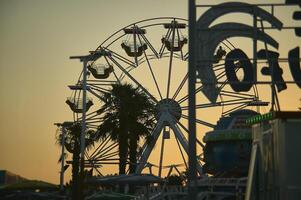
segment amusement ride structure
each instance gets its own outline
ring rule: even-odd
[[[156,105],[155,127],[152,132],[153,142],[142,144],[136,173],[141,173],[145,167],[149,168],[153,166],[158,168],[157,174],[161,177],[162,169],[168,167],[162,165],[165,150],[164,146],[173,133],[183,161],[180,165],[170,163],[170,167],[182,167],[181,171],[187,167],[186,153],[188,152],[188,129],[187,124],[188,116],[187,67],[186,69],[188,55],[186,34],[187,28],[187,20],[171,17],[150,19],[137,22],[122,28],[111,36],[91,53],[99,53],[99,59],[87,62],[87,67],[89,75],[87,79],[87,91],[90,96],[86,100],[86,126],[90,129],[96,129],[101,122],[103,111],[99,109],[103,99],[103,94],[107,92],[112,84],[125,83],[131,83],[137,86],[149,96]],[[204,95],[204,84],[198,83],[195,92],[199,100],[194,109],[221,116],[225,116],[234,111],[247,107],[261,106],[269,104],[260,100],[255,85],[250,92],[233,92],[227,83],[218,87],[219,92],[214,97],[214,103],[209,102]],[[92,153],[87,152],[86,166],[96,168],[118,161],[117,143],[112,143],[109,138],[101,143]],[[226,82],[227,78],[225,64],[221,62],[227,52],[233,51],[236,47],[227,39],[219,44],[217,50],[214,54],[214,63],[212,68],[217,81]],[[74,120],[79,122],[82,118],[83,107],[82,88],[83,73],[80,74],[79,81],[74,85],[68,87],[74,92],[66,101],[74,113]],[[159,137],[161,139],[160,160],[156,163],[149,163],[148,159]],[[214,121],[202,116],[202,120],[197,118],[196,123],[209,128],[215,128]],[[153,40],[158,34],[163,35],[160,41]],[[202,175],[201,161],[198,165],[198,173]],[[198,145],[204,146],[202,142],[198,140]],[[101,168],[97,171],[101,173]]]
[[[97,130],[103,119],[104,110],[100,108],[105,101],[104,96],[110,89],[112,84],[130,83],[145,93],[156,105],[155,126],[151,133],[153,141],[143,143],[139,152],[136,173],[149,172],[161,177],[168,175],[174,170],[180,175],[188,169],[189,141],[189,117],[188,110],[192,105],[196,113],[195,123],[198,130],[208,131],[204,137],[197,136],[196,140],[197,148],[197,155],[189,155],[197,158],[196,169],[205,186],[208,182],[208,174],[218,178],[240,178],[247,177],[252,145],[251,126],[246,124],[246,118],[258,115],[262,106],[268,106],[272,110],[281,110],[277,93],[286,90],[288,84],[296,84],[301,87],[301,76],[299,54],[299,47],[290,50],[287,58],[279,58],[279,53],[274,50],[279,48],[279,43],[270,35],[270,31],[279,31],[283,29],[296,29],[296,36],[301,36],[299,27],[285,27],[275,14],[275,8],[297,3],[288,1],[287,4],[267,4],[253,5],[245,3],[235,2],[224,3],[216,5],[196,6],[206,9],[195,23],[195,33],[194,49],[196,72],[196,89],[192,92],[197,96],[195,105],[188,104],[189,96],[188,83],[189,77],[187,65],[189,55],[188,21],[184,19],[175,17],[160,17],[139,21],[123,27],[104,40],[95,50],[84,56],[76,56],[71,58],[80,59],[84,66],[77,82],[69,87],[73,92],[66,102],[73,112],[74,121],[82,123],[83,134],[86,129]],[[83,150],[85,167],[91,168],[101,176],[105,174],[110,166],[118,164],[118,143],[111,141],[109,136],[98,144],[95,149],[88,151]],[[236,22],[212,23],[218,18],[230,13],[242,13],[251,16],[252,25]],[[178,148],[178,154],[182,159],[181,163],[171,163],[169,158],[168,164],[164,164],[167,155],[174,155],[175,149],[165,148],[171,139]],[[271,104],[261,99],[257,86],[261,84],[269,85],[271,89]],[[282,76],[283,71],[278,62],[288,62],[294,81],[285,81]],[[271,81],[262,81],[258,79],[258,67],[262,75],[271,77]],[[158,151],[159,158],[156,162],[150,158],[153,151]],[[254,48],[245,48],[236,41],[239,36],[240,43],[247,44]],[[300,19],[300,11],[295,11],[294,20]],[[160,149],[154,146],[160,143]],[[250,49],[253,56],[249,57]],[[163,173],[164,168],[168,171]]]

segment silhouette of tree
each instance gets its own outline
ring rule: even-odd
[[[150,133],[154,126],[153,120],[154,112],[154,103],[138,88],[133,87],[131,84],[113,84],[109,93],[104,95],[105,103],[102,108],[105,113],[103,118],[103,122],[98,128],[98,136],[100,139],[108,136],[119,144],[119,174],[125,174],[128,155],[130,162],[129,172],[134,173],[136,168],[137,160],[137,152],[139,145],[140,138],[145,138],[150,140]]]
[[[82,167],[80,172],[80,152],[81,124],[79,123],[74,123],[73,125],[67,128],[66,127],[65,138],[65,146],[66,150],[72,154],[72,198],[73,200],[82,199],[83,197],[82,191],[84,174],[83,168]],[[91,130],[87,130],[85,134],[85,148],[88,149],[94,145],[95,139],[95,135],[94,131]],[[59,145],[62,145],[62,135],[61,133],[56,136],[56,140]]]

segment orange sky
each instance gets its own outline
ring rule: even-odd
[[[75,83],[82,65],[78,61],[69,60],[69,56],[85,54],[90,50],[94,50],[101,42],[116,30],[138,20],[161,16],[173,16],[187,18],[187,1],[181,0],[129,0],[125,1],[115,0],[91,0],[87,1],[73,0],[62,1],[58,0],[47,1],[43,0],[0,0],[0,80],[1,89],[0,118],[0,169],[6,169],[28,178],[45,180],[58,184],[59,166],[57,162],[59,155],[59,148],[55,143],[54,137],[56,128],[52,123],[72,120],[72,114],[64,101],[70,93],[66,85]],[[288,50],[298,45],[301,46],[301,39],[296,37],[292,31],[286,31],[272,35],[280,42],[280,57],[287,57]],[[289,85],[289,89],[280,94],[281,106],[285,109],[293,110],[301,106],[298,100],[301,96],[301,92],[294,86]],[[293,7],[286,10],[279,10],[278,16],[286,25],[299,24],[292,22],[290,15],[298,7]],[[286,64],[283,66],[287,80],[292,80]],[[268,89],[263,89],[262,96],[268,100],[269,93]],[[212,3],[213,1],[198,1],[201,2]],[[244,1],[254,3],[259,1]],[[216,3],[224,1],[214,1]],[[236,45],[240,45],[238,40]]]

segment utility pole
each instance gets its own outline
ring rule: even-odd
[[[101,52],[97,51],[93,52],[90,52],[92,53],[88,55],[78,56],[70,56],[70,59],[79,59],[83,64],[83,77],[81,85],[82,95],[82,113],[81,130],[80,149],[81,153],[80,160],[81,172],[85,171],[84,170],[85,149],[85,142],[86,122],[86,107],[87,101],[86,103],[87,98],[87,94],[86,96],[87,90],[87,65],[89,61],[94,61],[101,57],[102,56]]]
[[[197,173],[196,166],[197,162],[196,153],[196,123],[195,100],[196,102],[195,95],[196,72],[195,49],[195,40],[196,28],[195,30],[196,22],[196,7],[195,0],[189,0],[189,8],[188,12],[189,18],[189,47],[188,70],[188,93],[189,97],[188,102],[189,109],[188,111],[189,119],[188,117],[189,125],[188,123],[189,135],[189,162],[188,185],[188,200],[196,200],[197,196]]]

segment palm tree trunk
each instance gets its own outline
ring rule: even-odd
[[[72,162],[72,200],[78,200],[80,199],[79,186],[79,168],[80,152],[79,145],[76,143],[74,147],[73,157]]]
[[[84,177],[85,179],[84,175],[85,171],[84,170],[84,158],[82,161],[81,157],[79,161],[80,163],[79,179],[78,184],[78,191],[79,199],[82,200],[84,199],[84,193],[83,195],[84,187]]]
[[[136,172],[137,160],[137,152],[138,142],[138,138],[137,134],[132,134],[134,135],[131,135],[129,143],[129,158],[130,162],[129,169],[129,173],[132,174]],[[130,185],[129,189],[129,193],[132,194],[136,193],[135,192],[135,187],[134,185]]]
[[[124,135],[126,134],[121,134],[119,138],[119,174],[122,175],[120,174],[125,174],[126,172],[126,166],[128,150],[127,144],[127,140],[125,136]]]
[[[127,138],[125,134],[120,134],[119,139],[119,175],[126,174],[126,167],[128,151],[127,140]],[[123,184],[120,184],[119,187],[119,191],[120,193],[124,193],[124,190],[125,188]]]
[[[130,139],[129,144],[130,142],[129,147],[129,161],[130,159],[129,173],[135,173],[137,165],[137,154],[138,142],[138,138],[137,134],[133,134],[133,135]]]

